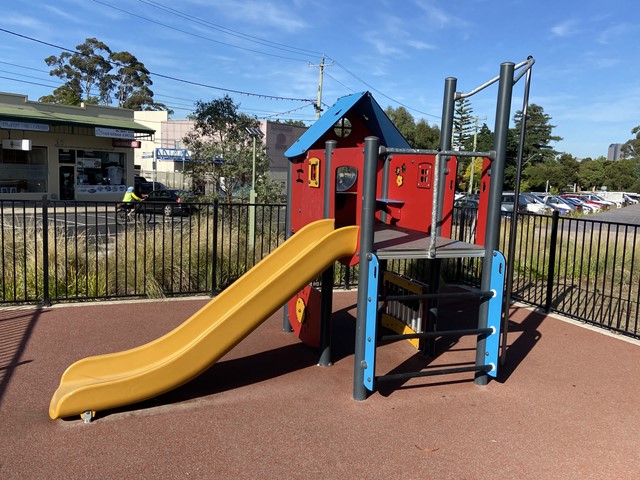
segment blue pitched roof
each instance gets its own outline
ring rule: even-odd
[[[411,148],[407,141],[398,130],[369,92],[360,92],[339,98],[335,104],[328,110],[293,144],[288,148],[284,154],[287,158],[293,158],[303,155],[310,149],[334,126],[337,121],[348,113],[353,111],[361,117],[371,134],[380,138],[381,145],[394,148]]]

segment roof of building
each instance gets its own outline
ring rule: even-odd
[[[26,122],[51,125],[66,125],[88,127],[99,127],[130,130],[140,134],[153,134],[156,130],[134,121],[133,112],[129,110],[90,104],[79,106],[74,106],[51,104],[29,101],[26,96],[13,94],[0,94],[0,121],[11,122]]]
[[[373,136],[379,137],[381,145],[394,148],[410,148],[409,144],[369,92],[360,92],[339,98],[336,103],[319,118],[285,153],[286,157],[293,158],[303,155],[317,144],[321,139],[336,123],[341,118],[352,111],[361,117]]]

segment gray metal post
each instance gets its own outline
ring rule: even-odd
[[[368,289],[369,263],[373,247],[377,165],[380,140],[376,137],[365,137],[364,162],[361,220],[360,230],[359,273],[357,301],[356,330],[355,341],[353,399],[358,400],[366,400],[367,391],[364,385],[364,357],[366,341],[366,310]]]
[[[49,286],[49,260],[48,256],[49,248],[49,241],[48,228],[49,224],[48,219],[48,209],[49,203],[46,193],[42,197],[42,226],[43,248],[43,307],[51,307],[51,302]]]
[[[321,280],[320,343],[320,357],[318,363],[319,366],[331,366],[331,326],[334,265],[332,264],[322,273]],[[325,145],[325,155],[323,180],[324,196],[323,216],[326,220],[331,217],[331,211],[330,207],[332,198],[333,191],[331,177],[331,161],[333,151],[337,144],[336,140],[328,140]]]
[[[511,217],[510,231],[508,249],[505,280],[505,288],[503,310],[503,316],[501,326],[501,333],[502,337],[501,342],[500,365],[506,364],[506,353],[509,315],[511,300],[514,269],[514,263],[518,217],[518,208],[517,208],[520,192],[520,187],[522,168],[522,163],[526,133],[531,74],[531,69],[529,68],[526,73],[522,112],[521,128],[519,140],[518,159],[516,174],[514,193],[514,199],[516,199]]]
[[[285,225],[285,239],[288,239],[291,235],[291,226],[292,204],[292,176],[293,162],[289,160],[287,171],[287,193],[286,202]],[[283,332],[289,333],[293,331],[290,323],[287,304],[284,305],[283,312]]]
[[[494,149],[496,154],[491,166],[491,186],[488,201],[488,214],[485,239],[485,255],[483,259],[483,264],[480,290],[486,291],[491,289],[491,269],[494,250],[498,250],[499,242],[500,216],[500,209],[506,159],[506,153],[513,84],[514,64],[510,62],[501,63],[494,135]],[[476,366],[485,365],[485,353],[486,339],[483,335],[478,340],[476,354]],[[482,302],[479,307],[478,328],[485,328],[488,324],[488,302]],[[479,385],[486,385],[489,376],[482,370],[476,374],[475,383]]]
[[[457,79],[453,77],[447,77],[445,80],[445,86],[441,126],[440,147],[441,152],[451,150],[452,143],[453,125]],[[436,206],[437,210],[437,232],[431,232],[431,235],[440,235],[441,229],[445,190],[444,185],[447,166],[447,161],[439,161],[437,174],[441,188],[438,189]],[[440,157],[442,159],[448,157]]]

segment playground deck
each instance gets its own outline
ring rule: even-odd
[[[93,423],[85,425],[79,419],[50,421],[46,410],[63,371],[71,362],[88,355],[117,351],[152,340],[180,323],[206,303],[207,299],[93,304],[42,309],[0,309],[0,477],[4,479],[169,478],[238,479],[332,479],[385,478],[422,479],[636,479],[640,462],[640,401],[640,345],[518,306],[512,308],[507,367],[486,387],[475,386],[470,373],[415,379],[401,384],[387,385],[363,402],[352,401],[354,328],[356,292],[334,293],[333,367],[316,367],[316,353],[281,331],[281,316],[275,314],[206,373],[178,390],[141,404],[99,414]],[[406,341],[379,348],[378,374],[415,369],[421,359]],[[431,364],[442,366],[468,361],[474,347],[467,340],[449,340]],[[449,304],[441,307],[441,317],[458,324],[475,305]]]

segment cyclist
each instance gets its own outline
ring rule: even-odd
[[[134,192],[134,187],[130,186],[127,189],[122,201],[123,202],[122,207],[128,211],[128,215],[132,215],[135,213],[135,209],[133,203],[136,202],[142,201],[142,198],[137,196]]]
[[[130,186],[127,189],[122,201],[122,202],[126,203],[130,203],[134,201],[142,201],[142,198],[138,197],[134,192],[134,187]]]

